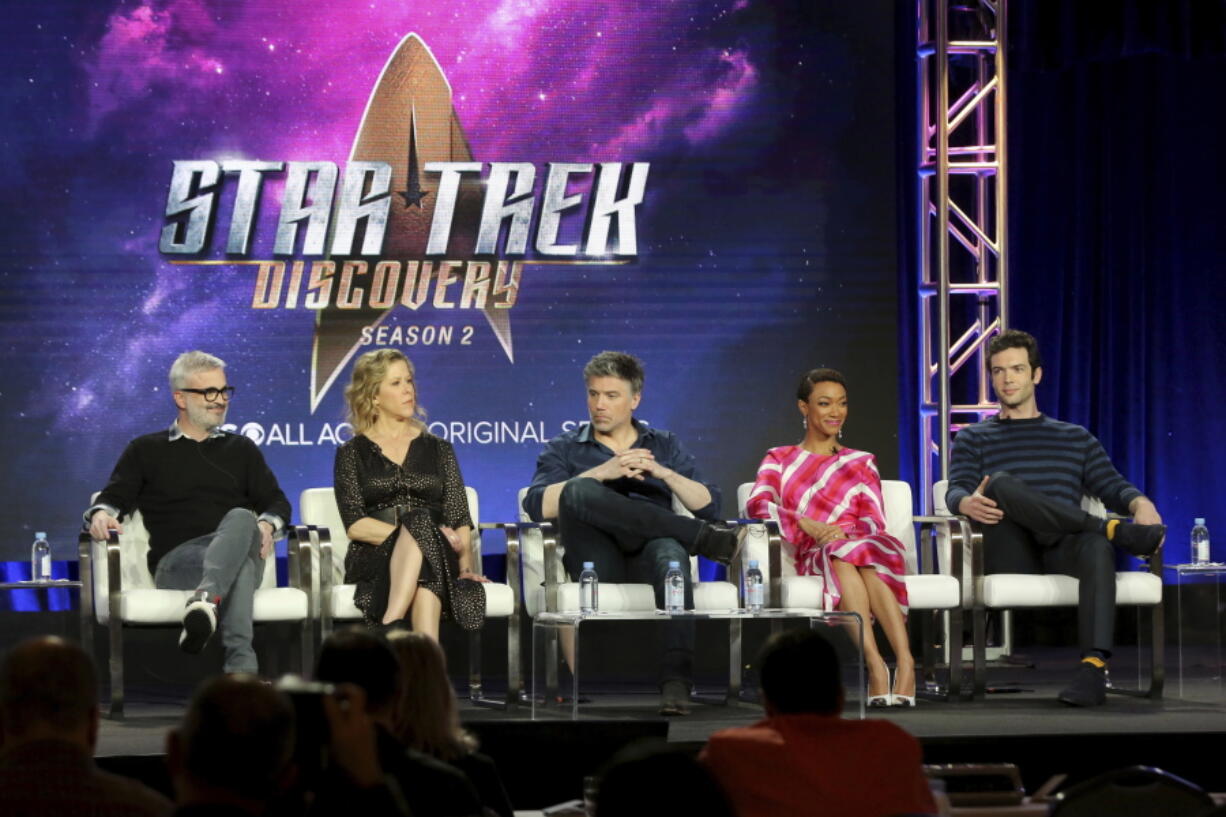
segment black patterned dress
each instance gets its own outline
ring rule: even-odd
[[[430,590],[442,601],[442,618],[454,620],[465,630],[476,630],[484,623],[485,591],[480,582],[459,579],[459,558],[438,527],[472,527],[464,485],[452,444],[425,431],[410,444],[404,463],[396,465],[366,436],[358,435],[337,449],[334,470],[334,489],[339,511],[346,530],[361,518],[369,516],[404,526],[417,542],[424,556],[418,585]],[[379,545],[351,541],[345,560],[345,582],[356,584],[355,603],[369,625],[380,623],[386,609],[390,585],[389,563],[399,528]]]

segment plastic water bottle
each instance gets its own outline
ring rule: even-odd
[[[51,557],[50,546],[45,532],[36,532],[31,551],[31,580],[49,580],[51,576]]]
[[[684,578],[681,570],[679,561],[670,561],[668,571],[665,577],[665,608],[668,615],[684,613],[685,609]]]
[[[749,611],[756,612],[761,611],[764,606],[764,578],[759,566],[759,560],[750,560],[745,582],[746,596],[746,607]]]
[[[1204,564],[1210,562],[1210,539],[1204,518],[1195,518],[1190,539],[1192,560],[1197,564]]]
[[[598,592],[599,584],[597,575],[594,569],[594,563],[590,561],[585,561],[579,577],[579,600],[580,612],[584,614],[591,614],[598,611]]]

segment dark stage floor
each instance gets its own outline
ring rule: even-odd
[[[1186,680],[1180,696],[1177,670],[1170,672],[1164,697],[1160,701],[1112,694],[1106,706],[1090,709],[1076,709],[1059,704],[1055,697],[1067,678],[1074,656],[1067,650],[1049,649],[1024,653],[1027,665],[990,667],[988,696],[980,701],[921,700],[915,709],[872,709],[868,716],[892,720],[921,739],[1089,735],[1127,735],[1226,732],[1226,693],[1221,682],[1202,671]],[[104,721],[98,751],[100,755],[160,753],[164,732],[181,715],[191,688],[181,684],[147,684],[128,688],[127,718],[122,722]],[[714,730],[751,723],[763,716],[760,706],[750,703],[723,706],[721,688],[700,686],[698,698],[689,717],[668,719],[667,739],[676,742],[703,742]],[[657,697],[647,686],[596,684],[585,686],[583,695],[592,702],[580,705],[581,721],[655,720]],[[510,712],[475,706],[461,698],[462,718],[469,725],[531,719],[528,704]],[[570,708],[538,710],[538,720],[551,723],[568,719]],[[1135,670],[1123,665],[1113,671],[1116,684],[1136,679]]]

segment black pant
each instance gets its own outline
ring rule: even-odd
[[[693,609],[690,551],[704,523],[694,518],[681,516],[652,502],[625,497],[592,478],[576,478],[568,481],[561,492],[557,522],[561,543],[564,547],[563,563],[570,576],[579,575],[584,561],[592,561],[600,582],[619,583],[649,583],[654,586],[657,607],[664,608],[664,581],[669,561],[679,561],[685,584],[685,608]],[[691,684],[694,643],[694,625],[691,619],[664,622],[661,649],[661,683],[675,680]]]
[[[1079,579],[1079,642],[1082,653],[1095,649],[1109,654],[1113,648],[1116,589],[1114,548],[1101,531],[1102,521],[1084,511],[1048,497],[1007,472],[1000,472],[991,476],[983,494],[995,501],[1004,514],[1004,519],[996,524],[983,526],[986,573],[1063,574]]]

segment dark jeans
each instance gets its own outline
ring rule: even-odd
[[[578,576],[584,561],[592,561],[600,582],[617,583],[650,583],[654,586],[657,607],[664,608],[664,581],[669,561],[679,561],[685,584],[685,608],[693,609],[692,579],[690,565],[690,550],[704,523],[699,519],[681,516],[652,502],[625,497],[592,478],[576,478],[568,481],[561,492],[557,522],[561,541],[565,549],[562,562],[570,576]],[[694,644],[694,622],[677,620],[665,622],[662,628],[661,683],[675,680],[691,684]]]
[[[206,590],[210,601],[220,597],[219,614],[225,652],[224,671],[256,673],[259,667],[252,645],[254,593],[263,575],[265,561],[260,557],[261,535],[255,514],[245,508],[234,508],[224,516],[216,531],[184,542],[166,554],[157,564],[154,582],[157,589]]]
[[[991,476],[983,495],[995,501],[1004,514],[1004,519],[996,525],[983,525],[985,573],[1063,574],[1079,579],[1079,646],[1083,653],[1093,649],[1109,654],[1113,648],[1116,590],[1114,548],[1100,529],[1103,521],[1079,509],[1048,497],[1007,472],[1000,472]]]

